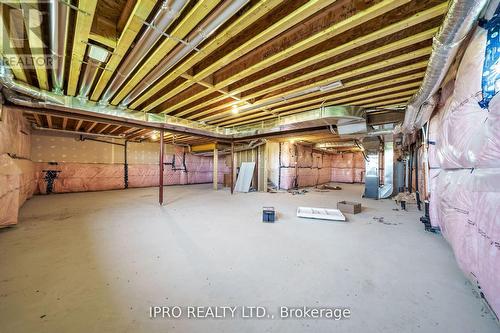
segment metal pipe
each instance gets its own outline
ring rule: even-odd
[[[78,98],[82,99],[86,99],[87,98],[96,75],[101,62],[98,61],[90,58],[88,62],[87,63],[85,71],[82,80],[81,84]]]
[[[231,161],[230,166],[231,170],[230,175],[230,180],[231,194],[233,194],[234,188],[234,142],[231,142]]]
[[[0,84],[4,87],[15,91],[24,94],[28,95],[34,98],[39,100],[46,101],[62,105],[64,104],[64,100],[63,96],[59,96],[47,91],[42,90],[38,88],[31,86],[21,81],[15,80],[11,70],[8,68],[3,59],[0,58]]]
[[[174,0],[170,6],[162,5],[155,15],[151,22],[147,27],[143,34],[129,53],[121,63],[116,74],[107,88],[104,92],[100,101],[101,104],[107,104],[112,97],[116,94],[118,90],[123,84],[128,77],[140,63],[159,39],[164,31],[169,27],[180,14],[182,10],[188,2],[188,0]]]
[[[416,121],[420,114],[433,104],[428,104],[430,99],[438,90],[454,59],[457,52],[463,41],[474,27],[481,12],[490,0],[453,0],[450,5],[445,19],[434,39],[433,44],[433,49],[422,84],[414,96],[410,99],[402,126],[396,127],[396,132],[410,133],[419,128],[428,120],[422,117],[418,123]],[[426,114],[431,115],[427,110]]]
[[[180,44],[159,63],[123,100],[120,106],[127,106],[149,88],[159,79],[179,62],[199,45],[209,37],[224,23],[242,8],[250,0],[236,0],[232,1],[225,1],[222,6],[218,8],[202,23],[193,36],[188,36],[189,43],[185,44]]]
[[[51,0],[49,6],[50,28],[50,44],[52,56],[52,77],[53,91],[58,94],[63,94],[64,74],[66,55],[67,36],[68,26],[68,19],[69,9],[63,2],[56,0]]]
[[[163,160],[164,162],[164,132],[162,129],[160,132],[160,142],[159,171],[159,204],[163,206],[163,181],[164,165]]]

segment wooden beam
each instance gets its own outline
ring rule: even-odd
[[[68,121],[68,119],[69,118],[65,117],[63,119],[62,125],[62,129],[65,130],[66,130],[67,125]]]
[[[117,31],[120,33],[125,29],[126,25],[129,21],[131,16],[134,15],[133,12],[134,8],[138,1],[136,0],[126,0],[125,5],[122,10],[122,12],[117,23]]]
[[[305,81],[312,80],[316,77],[321,76],[366,60],[380,56],[391,52],[432,38],[437,29],[432,29],[415,35],[383,46],[333,64],[276,84],[248,94],[241,97],[242,100],[250,100],[277,90]],[[268,101],[275,100],[279,97],[298,92],[311,88],[322,86],[343,79],[349,78],[349,76],[343,75],[318,81],[265,98],[259,99],[255,104],[262,103]],[[189,119],[200,118],[200,117],[228,107],[228,104],[222,104],[204,111],[198,112],[185,118]],[[400,59],[411,60],[406,56],[413,53],[416,57],[419,52],[427,54],[431,51],[430,47],[418,51],[414,51],[402,56],[389,59]],[[185,115],[187,111],[184,111],[175,115],[179,117]],[[268,109],[271,106],[265,105]]]
[[[43,36],[41,27],[43,18],[36,2],[22,1],[17,0],[21,7],[24,19],[24,23],[28,39],[29,46],[31,50],[31,54],[36,75],[39,87],[44,90],[49,90],[48,78],[46,65],[47,57],[43,52],[44,48],[44,44],[42,38]]]
[[[245,12],[231,24],[222,32],[218,34],[212,39],[209,40],[206,45],[202,48],[202,52],[195,53],[189,57],[177,67],[173,69],[172,73],[160,81],[151,89],[142,96],[145,100],[182,75],[190,70],[190,68],[216,50],[228,41],[271,11],[279,5],[282,4],[282,0],[269,0],[265,2],[260,1]],[[134,107],[142,102],[139,99],[130,106]]]
[[[83,123],[84,120],[83,119],[79,119],[77,123],[74,130],[77,131],[79,131],[80,128]]]
[[[148,61],[141,66],[138,70],[119,91],[110,104],[116,105],[131,92],[134,87],[141,82],[150,71],[157,66],[160,61],[178,44],[177,40],[170,38],[166,38],[153,52],[148,58]],[[199,1],[182,20],[175,27],[169,34],[179,39],[185,38],[188,33],[208,14],[222,1],[220,0],[212,0],[210,1]]]
[[[90,133],[98,123],[99,122],[93,122],[86,131],[88,133]]]
[[[368,19],[382,14],[395,8],[393,7],[399,5],[393,1],[384,1],[374,6],[332,26],[325,30],[272,56],[264,58],[264,60],[253,65],[224,80],[217,83],[214,88],[197,94],[192,96],[187,100],[179,103],[179,107],[194,101],[214,91],[244,78],[291,56],[315,45],[326,37],[330,38],[363,23]],[[270,81],[311,65],[366,44],[373,41],[422,23],[428,20],[444,14],[447,10],[447,2],[416,14],[407,19],[401,21],[341,45],[295,63],[285,68],[274,72],[237,89],[232,91],[232,93],[237,93]],[[216,98],[209,100],[204,100],[198,107],[202,107],[222,98]],[[173,108],[161,110],[164,112],[173,112]],[[179,109],[176,104],[175,108]]]
[[[79,1],[75,29],[71,61],[69,73],[67,93],[70,96],[75,96],[81,67],[86,51],[90,31],[97,3],[97,0],[86,0],[84,1]]]
[[[39,114],[35,113],[33,113],[34,118],[36,123],[38,127],[42,127],[43,126]]]
[[[108,129],[111,125],[112,124],[107,124],[96,133],[100,134],[104,132],[104,131]]]
[[[217,144],[212,142],[213,143],[209,143],[200,145],[195,145],[191,147],[191,151],[194,152],[206,152],[211,151],[215,149],[217,149]]]
[[[341,87],[342,92],[335,92],[339,89],[334,90],[328,94],[320,91],[316,93],[294,98],[281,102],[273,104],[272,112],[281,112],[289,109],[293,109],[335,98],[347,96],[378,88],[382,88],[391,85],[405,82],[417,79],[423,78],[425,73],[423,70],[426,66],[427,62],[420,62],[421,72],[380,82],[366,85],[361,84],[378,80],[385,77],[389,77],[393,75],[403,73],[407,71],[413,70],[417,67],[413,65],[406,66],[356,80],[348,82]],[[204,118],[205,121],[209,121],[217,124],[224,120],[238,117],[236,116],[232,116],[226,111],[223,113]],[[346,90],[348,88],[355,87],[360,86],[359,88]],[[310,98],[315,96],[319,96],[318,98],[312,99]],[[279,106],[284,104],[284,106]]]
[[[357,100],[352,102],[348,104],[334,103],[329,105],[350,105],[368,107],[372,107],[371,103],[391,98],[398,98],[402,96],[411,96],[418,90],[416,89],[400,92],[392,94],[388,94],[372,98]],[[237,126],[252,123],[258,122],[264,120],[270,119],[277,116],[261,115],[261,118],[254,115],[253,119],[248,117],[246,120],[241,119],[233,121],[230,125],[233,126]],[[292,110],[279,115],[289,115],[301,112],[305,110]]]
[[[373,103],[365,105],[365,107],[387,107],[405,105],[409,98],[397,98],[391,100]]]
[[[134,40],[141,29],[144,21],[146,21],[155,5],[156,1],[150,0],[139,0],[135,6],[133,11],[127,22],[119,39],[115,46],[116,47],[112,55],[106,64],[105,70],[102,73],[94,89],[90,99],[94,101],[97,101],[110,80],[112,76],[117,69],[124,56],[131,46]],[[132,1],[128,0],[127,5]]]
[[[243,43],[226,55],[194,75],[194,79],[198,80],[202,79],[215,71],[223,64],[225,64],[239,57],[259,45],[260,45],[297,24],[303,20],[333,3],[336,0],[310,0],[302,6],[260,33]],[[150,110],[164,101],[185,89],[191,84],[190,81],[180,85],[160,98],[156,100],[144,109],[146,111]],[[143,96],[131,105],[132,108],[135,108],[162,88],[164,82],[160,82]]]
[[[7,15],[7,11],[3,10],[4,6],[0,3],[0,33],[2,33],[2,38],[0,38],[0,47],[1,55],[6,61],[11,69],[14,76],[17,79],[24,82],[28,82],[28,80],[23,66],[24,60],[20,58],[16,50],[11,47],[10,39],[3,38],[10,33],[10,28],[6,21],[11,18]]]
[[[91,40],[97,42],[106,46],[112,49],[115,49],[117,46],[117,40],[114,38],[102,36],[91,32],[90,34],[89,32],[89,40]]]
[[[46,115],[47,122],[48,128],[53,128],[52,117],[50,115]]]
[[[419,50],[414,51],[379,62],[352,70],[320,81],[315,82],[305,86],[287,91],[286,94],[290,94],[307,89],[328,84],[332,82],[339,81],[360,75],[369,73],[373,71],[393,65],[397,65],[399,63],[424,56],[430,54],[431,50],[431,47],[427,47]],[[271,96],[269,97],[260,99],[255,103],[262,103],[275,100],[278,104],[277,96]],[[208,111],[203,111],[196,114],[200,116],[208,113]],[[427,62],[420,62],[419,67],[420,65]],[[188,118],[194,118],[194,116],[190,116]],[[214,110],[215,108],[210,109]]]

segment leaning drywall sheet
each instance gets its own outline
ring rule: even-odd
[[[255,164],[254,162],[243,162],[241,165],[237,180],[236,182],[235,189],[236,192],[249,192],[250,189],[250,185],[253,177],[254,172]]]

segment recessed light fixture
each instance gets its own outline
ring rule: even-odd
[[[107,50],[99,46],[91,44],[89,49],[89,53],[88,54],[89,58],[96,60],[102,63],[106,61],[108,57],[110,52]]]
[[[157,140],[158,138],[159,137],[157,132],[153,132],[152,136],[151,134],[151,139],[153,140]]]
[[[233,105],[232,108],[232,113],[234,114],[238,114],[239,112],[237,105]]]

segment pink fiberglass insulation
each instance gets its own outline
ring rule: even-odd
[[[360,151],[355,153],[350,153],[338,154],[332,155],[331,162],[332,169],[331,170],[331,181],[336,182],[343,182],[347,183],[360,182],[364,182],[365,164],[365,160],[363,155]]]
[[[32,162],[28,160],[13,159],[6,154],[0,154],[0,207],[3,207],[0,211],[0,227],[16,224],[18,220],[18,212],[23,203],[35,193],[36,189],[36,183],[34,167]]]
[[[472,172],[466,169],[456,170],[442,170],[436,175],[437,179],[435,192],[437,196],[431,196],[431,201],[436,206],[431,214],[437,214],[437,220],[444,236],[451,244],[460,268],[474,281],[478,283],[487,300],[495,311],[499,314],[500,306],[500,191],[498,185],[498,177],[500,169],[476,169]]]
[[[36,163],[36,167],[39,178],[38,184],[40,193],[44,194],[48,192],[48,181],[47,179],[49,172],[55,173],[56,177],[53,180],[52,192],[56,193],[75,192],[94,191],[120,189],[124,189],[124,166],[120,164],[95,164],[73,163],[58,163],[56,166],[48,163]]]
[[[56,193],[92,191],[121,189],[125,188],[124,169],[124,164],[100,164],[66,163],[51,164],[47,163],[37,163],[36,167],[38,179],[38,186],[40,193],[47,193],[47,172],[51,171],[54,176],[51,192]],[[166,164],[164,170],[164,185],[178,185],[208,183],[213,181],[213,157],[196,156],[188,153],[184,154],[183,147],[176,147],[174,154],[166,154],[164,160]],[[158,186],[159,178],[159,166],[155,164],[128,164],[128,188]],[[219,183],[223,182],[223,173],[229,173],[228,167],[223,163],[219,163],[218,174]],[[175,161],[175,165],[170,164]]]
[[[366,168],[354,168],[353,171],[353,181],[356,183],[364,183],[365,169]]]
[[[500,167],[500,133],[499,129],[500,113],[500,100],[498,95],[493,98],[488,109],[481,108],[478,103],[482,98],[481,82],[486,38],[486,30],[478,27],[465,53],[458,69],[453,92],[450,102],[443,108],[441,118],[439,135],[436,146],[440,166],[444,168],[483,168]]]
[[[296,177],[296,173],[295,168],[281,168],[280,179],[280,188],[283,189],[290,189],[294,187],[294,182]]]
[[[354,181],[354,169],[350,168],[332,168],[331,180],[334,182],[353,183]]]
[[[17,157],[28,158],[30,157],[31,137],[31,130],[28,122],[20,111],[12,110],[9,106],[3,105],[2,108],[2,118],[0,122],[0,153],[8,153],[16,155]]]
[[[500,314],[500,121],[500,98],[498,93],[490,102],[488,109],[481,108],[478,103],[482,98],[481,82],[486,38],[486,31],[479,27],[474,34],[465,52],[457,71],[455,81],[450,81],[443,87],[437,112],[429,121],[429,184],[430,188],[429,211],[432,225],[439,225],[444,236],[451,244],[460,268],[479,286],[495,313]]]

